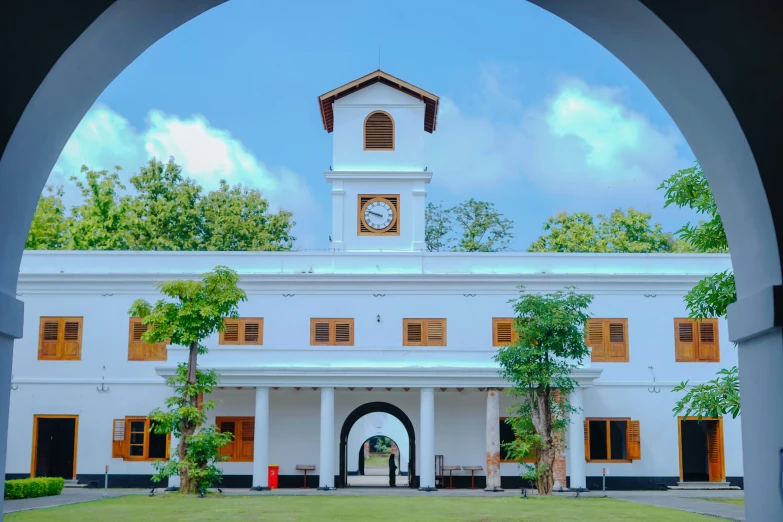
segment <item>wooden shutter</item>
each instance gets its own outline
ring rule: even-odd
[[[585,460],[589,462],[591,458],[590,455],[590,437],[589,420],[583,421],[584,437],[584,446]]]
[[[445,320],[429,320],[426,322],[427,330],[426,346],[446,346],[446,321]]]
[[[127,458],[127,442],[126,419],[113,419],[112,440],[112,458]]]
[[[235,456],[235,449],[237,444],[236,433],[236,422],[232,420],[223,420],[218,418],[216,423],[221,433],[231,433],[234,437],[231,442],[223,446],[220,450],[220,455],[227,456],[234,460]]]
[[[403,346],[446,346],[447,342],[447,324],[446,319],[403,319]]]
[[[61,337],[60,330],[61,321],[57,318],[48,318],[42,317],[40,321],[39,344],[38,359],[56,359],[58,352],[58,344]]]
[[[698,330],[698,358],[702,361],[708,361],[719,362],[720,359],[719,354],[717,319],[704,319],[697,322]]]
[[[241,431],[240,444],[240,448],[237,456],[237,460],[252,461],[254,456],[254,419],[240,421]]]
[[[705,421],[707,424],[707,442],[709,482],[718,482],[724,480],[722,460],[722,451],[720,421],[716,420]]]
[[[514,329],[514,318],[493,318],[493,346],[505,346],[512,343],[517,340],[517,335]]]
[[[129,337],[128,360],[131,361],[140,361],[147,360],[149,356],[149,345],[142,341],[142,335],[148,330],[148,325],[143,325],[141,318],[135,317],[131,317],[129,323]]]
[[[377,111],[372,113],[366,118],[364,128],[364,146],[365,150],[394,150],[394,124],[390,115],[384,112]]]
[[[226,345],[236,345],[240,344],[240,323],[239,319],[227,318],[224,321],[223,331],[220,333],[219,344]]]
[[[329,345],[331,338],[331,322],[327,319],[311,319],[311,345]]]
[[[344,346],[354,346],[353,325],[353,319],[339,319],[333,321],[334,341],[333,345]]]
[[[696,356],[698,344],[698,336],[696,330],[696,322],[692,319],[674,319],[675,339],[675,360],[678,362],[686,362],[696,360]]]
[[[424,345],[424,337],[423,333],[424,329],[424,321],[411,319],[403,319],[403,346],[420,346]]]
[[[608,321],[604,332],[607,336],[605,344],[608,348],[608,361],[625,362],[629,361],[627,327],[627,319],[613,319]]]
[[[79,360],[81,351],[82,325],[82,318],[64,318],[63,325],[62,359],[67,360]]]
[[[263,318],[241,318],[242,336],[242,344],[249,345],[263,345]]]
[[[629,420],[627,424],[627,454],[629,460],[637,460],[641,459],[640,429],[640,421]]]
[[[587,326],[586,345],[592,348],[591,361],[605,361],[607,357],[607,351],[604,342],[604,322],[598,319],[588,319]]]

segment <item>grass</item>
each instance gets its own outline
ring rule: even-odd
[[[731,504],[744,506],[744,498],[699,498],[698,500],[721,503]]]
[[[389,457],[387,456],[379,456],[371,454],[369,458],[365,460],[364,467],[388,467]]]
[[[66,506],[14,513],[5,515],[6,522],[90,522],[94,521],[137,522],[141,520],[198,522],[219,520],[291,522],[295,521],[340,522],[416,521],[439,522],[568,522],[601,521],[709,522],[712,518],[685,512],[606,498],[588,498],[578,499],[559,497],[522,499],[515,497],[480,498],[430,497],[285,496],[244,497],[215,495],[202,499],[174,494],[151,497],[136,495]]]

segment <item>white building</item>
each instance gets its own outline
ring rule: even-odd
[[[412,487],[439,487],[440,466],[477,466],[475,486],[519,487],[518,465],[490,457],[511,434],[503,420],[512,400],[499,390],[507,387],[491,358],[504,337],[518,285],[546,293],[570,285],[595,296],[588,331],[593,358],[572,374],[579,385],[570,400],[581,410],[573,416],[565,451],[556,464],[556,478],[562,486],[599,488],[604,467],[610,489],[645,489],[682,480],[743,483],[739,420],[679,421],[671,412],[678,396],[670,391],[679,381],[703,382],[737,361],[723,320],[694,323],[686,318],[683,296],[703,276],[730,268],[729,256],[488,253],[431,253],[424,251],[424,211],[427,186],[433,177],[424,160],[423,131],[435,131],[438,97],[379,71],[319,97],[325,129],[334,134],[334,157],[325,177],[333,198],[331,253],[102,252],[26,252],[20,269],[18,295],[25,303],[25,336],[15,344],[6,476],[55,475],[102,484],[105,465],[109,466],[110,486],[149,486],[153,459],[167,456],[167,439],[147,433],[146,415],[170,394],[163,381],[188,354],[182,346],[147,346],[135,341],[140,330],[126,312],[135,299],[157,300],[156,282],[193,277],[224,264],[238,271],[249,301],[240,304],[241,321],[205,342],[211,350],[199,362],[221,373],[220,387],[211,395],[220,404],[209,414],[222,429],[233,429],[236,439],[227,449],[233,460],[225,463],[223,487],[267,487],[267,464],[279,464],[280,487],[299,487],[304,480],[296,465],[315,465],[307,483],[324,487],[350,484],[360,446],[370,435],[350,434],[357,420],[375,411],[397,417],[404,427],[410,445],[401,449],[401,470],[413,476]],[[454,471],[454,486],[471,487],[470,471]]]

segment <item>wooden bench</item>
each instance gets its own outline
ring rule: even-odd
[[[315,471],[316,467],[315,465],[305,465],[300,464],[296,465],[296,470],[300,471],[304,471],[304,482],[302,487],[300,488],[305,489],[309,488],[308,487],[306,481],[307,471]]]
[[[457,465],[444,465],[443,468],[444,471],[449,471],[449,486],[444,489],[455,489],[453,486],[452,476],[452,472],[456,470],[457,471],[461,470],[461,466]]]
[[[462,466],[462,469],[467,471],[471,471],[471,489],[476,489],[474,483],[474,475],[475,471],[479,471],[483,470],[483,466]]]

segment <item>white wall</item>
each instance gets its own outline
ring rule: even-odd
[[[425,167],[424,162],[424,123],[425,105],[422,101],[380,83],[377,83],[337,100],[333,105],[334,121],[333,140],[333,157],[332,166],[333,170],[362,171],[404,170],[413,171],[423,171]],[[382,110],[390,114],[394,121],[395,135],[395,149],[391,151],[365,151],[363,139],[364,120],[368,115],[377,110]]]

